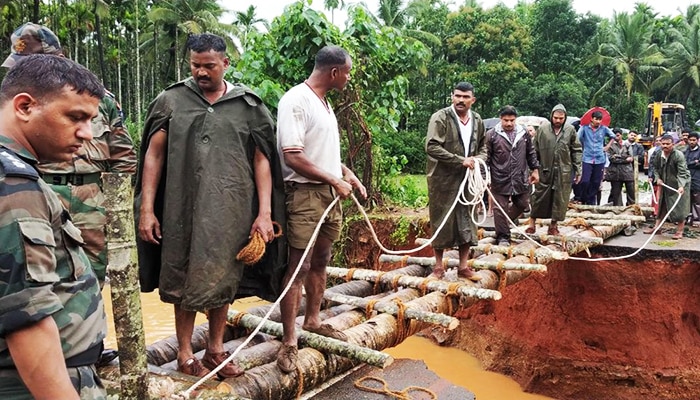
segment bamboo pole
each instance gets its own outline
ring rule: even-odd
[[[384,368],[392,363],[393,359],[390,355],[339,340],[322,336],[311,332],[300,330],[298,337],[299,341],[304,344],[315,349],[322,350],[327,353],[335,354],[369,364],[377,367]],[[241,317],[236,317],[241,313],[231,309],[228,313],[228,323],[242,326],[247,329],[255,329],[262,319],[256,316],[243,313]],[[264,321],[261,331],[281,338],[283,334],[282,324],[270,321]]]
[[[119,354],[121,397],[127,399],[145,399],[148,390],[147,381],[147,367],[144,329],[141,308],[137,256],[135,246],[134,220],[132,206],[133,197],[130,174],[103,173],[102,178],[107,222],[105,231],[107,244],[108,264],[107,273],[109,277],[116,336]]]
[[[545,272],[547,269],[546,265],[530,263],[514,263],[508,260],[504,263],[489,261],[485,261],[481,259],[469,259],[469,267],[476,269],[486,269],[495,271],[502,270],[520,270]],[[405,262],[425,266],[435,266],[435,259],[431,257],[409,257]],[[405,257],[392,255],[382,254],[379,258],[379,262],[396,262],[400,261]],[[459,267],[459,259],[446,258],[442,261],[449,267]],[[503,246],[493,246],[495,252],[507,254],[509,247]],[[504,250],[499,252],[497,249]]]
[[[332,354],[324,354],[312,348],[308,347],[298,350],[298,372],[287,374],[282,373],[277,367],[275,363],[266,364],[247,371],[243,376],[225,380],[233,387],[235,394],[257,400],[282,400],[296,398],[297,392],[300,386],[305,390],[315,387],[331,378],[358,365],[358,361]],[[378,350],[392,347],[401,342],[407,337],[430,326],[429,324],[415,320],[402,323],[389,314],[379,314],[369,320],[344,331],[352,343],[361,343],[366,347]],[[435,312],[447,312],[448,306],[440,293],[434,295],[421,297],[406,303],[407,307]],[[417,290],[411,290],[417,295]]]
[[[623,223],[629,225],[628,221],[614,220],[602,220],[598,219],[593,221],[587,220],[586,219],[586,223],[592,226],[610,226],[617,225]],[[547,218],[548,219],[536,219],[536,226],[547,226],[551,223],[551,219]],[[557,222],[561,226],[570,226],[566,225],[571,221],[575,221],[575,219],[565,219],[567,220]],[[529,219],[519,219],[518,222],[520,224],[529,224]]]
[[[405,310],[405,318],[414,319],[433,324],[443,326],[450,330],[454,329],[459,325],[459,321],[455,318],[444,314],[428,312],[409,308]],[[324,296],[327,300],[351,305],[365,309],[369,304],[371,300],[362,298],[337,294],[325,294]],[[387,313],[394,316],[397,316],[399,309],[397,306],[389,304],[381,304],[377,303],[373,308],[378,312]]]
[[[620,214],[616,214],[609,212],[605,214],[598,214],[590,212],[572,212],[570,211],[566,213],[566,217],[573,218],[579,218],[601,220],[619,220],[639,222],[644,222],[647,218],[644,216],[638,215]]]
[[[380,271],[361,269],[353,269],[352,279],[357,280],[364,280],[374,282],[377,278],[385,285],[392,285],[394,278],[398,276],[397,284],[418,289],[425,287],[428,291],[439,291],[443,293],[448,293],[452,283],[437,280],[411,276],[385,274]],[[502,297],[500,293],[496,291],[475,287],[470,283],[464,283],[457,288],[457,292],[462,295],[482,299],[498,300]],[[328,275],[337,278],[343,278],[347,277],[350,270],[345,268],[327,267],[326,271]]]
[[[570,205],[569,210],[581,211],[602,212],[609,212],[622,213],[630,211],[636,211],[637,209],[645,215],[652,215],[654,211],[653,207],[647,207],[635,205],[625,206],[611,206],[589,205]]]
[[[470,249],[486,254],[495,253],[530,256],[534,256],[534,260],[541,264],[546,264],[554,260],[565,260],[569,258],[569,254],[561,251],[549,248],[536,248],[533,255],[529,249],[522,248],[520,245],[510,246],[500,246],[488,244],[484,245],[480,244],[472,247]]]

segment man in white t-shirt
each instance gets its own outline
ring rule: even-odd
[[[285,186],[288,217],[287,226],[287,236],[289,247],[289,262],[284,281],[286,286],[297,267],[316,227],[323,213],[336,197],[347,198],[355,187],[366,198],[366,190],[355,174],[341,163],[339,130],[335,115],[325,96],[331,89],[342,90],[349,80],[352,62],[348,53],[342,48],[335,46],[326,46],[317,52],[314,69],[308,79],[288,91],[281,99],[278,106],[277,139],[279,151],[282,156],[282,170]],[[342,214],[341,206],[337,202],[322,225],[318,236],[291,287],[281,303],[282,322],[284,332],[276,363],[285,374],[296,370],[297,358],[297,340],[295,332],[295,320],[298,313],[303,285],[306,295],[306,310],[302,329],[340,340],[347,340],[345,334],[328,324],[322,324],[319,315],[321,302],[326,285],[326,266],[330,260],[332,243],[340,237]]]

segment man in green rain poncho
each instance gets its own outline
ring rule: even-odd
[[[655,180],[660,188],[658,199],[659,207],[655,227],[645,229],[643,233],[650,234],[659,226],[664,217],[668,214],[667,222],[677,223],[676,231],[672,238],[677,240],[682,238],[684,230],[686,219],[690,213],[690,187],[691,179],[684,154],[673,145],[673,137],[667,134],[661,137],[661,148],[662,152],[653,159],[653,171]],[[673,207],[677,200],[678,202],[673,209]]]
[[[431,117],[426,138],[427,166],[430,223],[433,233],[444,219],[449,218],[432,244],[436,262],[432,275],[437,278],[444,277],[443,254],[445,248],[459,247],[459,261],[458,276],[476,281],[481,279],[468,265],[470,246],[477,245],[477,230],[471,216],[473,206],[458,203],[451,214],[447,214],[458,193],[461,182],[464,178],[467,168],[475,168],[476,158],[486,161],[485,132],[483,122],[478,113],[471,111],[471,105],[476,101],[473,84],[462,82],[456,85],[451,96],[452,105],[437,111]]]
[[[531,218],[526,233],[531,234],[535,233],[535,218],[552,218],[548,230],[548,235],[559,235],[557,221],[564,221],[572,189],[572,183],[578,183],[581,176],[582,147],[574,127],[566,123],[567,111],[561,103],[553,108],[549,121],[538,127],[534,142],[534,146],[540,163],[539,183],[535,185],[534,192],[531,197]]]
[[[226,82],[222,77],[229,66],[224,39],[205,33],[188,38],[192,77],[170,86],[151,103],[145,124],[140,157],[141,167],[137,177],[135,207],[137,218],[140,277],[143,292],[158,289],[162,301],[174,304],[176,332],[178,340],[178,370],[189,375],[203,377],[230,355],[222,346],[228,308],[235,298],[254,294],[273,301],[277,294],[285,267],[286,245],[281,238],[274,239],[273,220],[284,226],[284,192],[276,146],[274,123],[268,110],[257,95],[243,85]],[[255,231],[268,243],[266,255],[256,266],[246,267],[234,258]],[[208,311],[209,335],[206,351],[201,361],[194,356],[191,341],[196,311]],[[235,377],[244,372],[230,361],[218,374],[220,378]]]

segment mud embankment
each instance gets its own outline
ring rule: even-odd
[[[482,302],[458,312],[461,325],[445,344],[463,349],[477,357],[486,369],[511,376],[527,391],[561,399],[700,399],[700,251],[659,250],[643,252],[634,258],[604,262],[570,261],[549,264],[547,274],[536,274],[504,290],[502,300],[491,302]],[[376,263],[379,253],[362,221],[350,224],[344,253],[350,267],[380,268]],[[415,236],[427,237],[425,218],[415,218],[403,242],[393,247],[411,248]],[[373,220],[383,244],[391,243],[388,237],[398,230],[396,221],[391,218]],[[593,251],[593,257],[607,257],[631,253],[635,249],[603,246]],[[418,255],[432,256],[429,248]]]

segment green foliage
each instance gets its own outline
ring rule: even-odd
[[[543,74],[533,78],[527,78],[516,83],[508,95],[509,103],[515,105],[521,115],[535,115],[545,117],[549,117],[554,106],[560,103],[566,107],[568,115],[575,116],[580,116],[588,109],[586,93],[587,88],[584,82],[569,74]]]
[[[410,219],[404,216],[400,216],[396,221],[393,232],[389,236],[391,243],[395,245],[401,245],[407,243],[408,238],[412,224]]]

